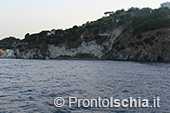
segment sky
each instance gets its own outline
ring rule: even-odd
[[[154,9],[160,7],[160,4],[168,1],[160,0],[0,0],[0,39],[7,37],[12,36],[22,39],[23,39],[26,33],[37,33],[43,30],[59,29],[63,29],[74,27],[72,26],[77,25],[79,26],[88,21],[93,21],[98,19],[104,16],[104,12],[109,11],[115,11],[122,8],[126,10],[131,7],[136,7],[140,8],[149,7]]]

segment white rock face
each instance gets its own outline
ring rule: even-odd
[[[83,42],[79,48],[66,49],[66,47],[64,46],[60,47],[56,47],[53,45],[48,45],[48,49],[49,57],[52,58],[56,58],[62,55],[67,55],[73,57],[77,55],[78,53],[82,53],[93,54],[95,56],[100,58],[103,54],[102,51],[103,47],[101,45],[97,45],[95,41],[93,41],[86,43],[87,42]]]
[[[110,38],[102,44],[97,44],[95,40],[88,42],[83,41],[79,47],[77,48],[70,48],[68,49],[65,44],[61,47],[52,45],[48,45],[46,52],[46,56],[43,56],[39,49],[34,48],[30,49],[24,49],[21,51],[17,50],[17,54],[21,57],[20,58],[28,59],[39,58],[43,58],[47,57],[51,59],[53,59],[57,58],[61,56],[67,56],[74,57],[78,54],[84,54],[84,53],[92,55],[97,58],[103,58],[101,57],[107,53],[107,52],[111,50],[114,42],[118,36],[122,33],[123,29],[122,27],[119,27],[112,32],[101,34],[98,35],[104,36],[108,36]]]
[[[80,53],[84,53],[91,54],[98,58],[100,58],[107,52],[111,50],[113,44],[116,39],[121,33],[123,29],[123,28],[120,27],[120,28],[115,29],[110,35],[110,39],[102,44],[103,45],[98,45],[95,41],[91,41],[86,43],[87,42],[82,42],[81,46],[77,48],[67,49],[66,50],[66,46],[59,47],[52,45],[48,45],[48,49],[47,52],[49,56],[49,58],[54,59],[52,58],[56,58],[62,55],[63,56],[65,55],[73,57]],[[105,46],[106,48],[107,46],[107,50],[103,52]]]
[[[123,29],[124,28],[120,27],[116,29],[111,33],[110,37],[112,37],[102,45],[105,46],[109,49],[106,50],[109,51],[112,49],[112,46],[115,40],[116,40],[123,30]]]

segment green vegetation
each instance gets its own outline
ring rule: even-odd
[[[124,9],[118,10],[115,12],[106,12],[106,14],[110,14],[109,16],[103,17],[95,21],[89,22],[86,23],[81,26],[77,26],[75,25],[71,28],[64,30],[61,29],[48,31],[43,31],[39,33],[33,34],[26,33],[25,38],[20,42],[28,42],[29,45],[52,44],[59,46],[65,45],[69,48],[75,48],[81,45],[82,41],[88,42],[91,41],[96,41],[97,44],[101,44],[109,39],[109,37],[107,36],[99,35],[103,33],[113,32],[114,29],[124,25],[126,29],[123,31],[125,32],[127,36],[125,37],[131,37],[131,38],[135,36],[137,39],[142,40],[143,38],[141,34],[144,32],[153,30],[170,26],[170,9],[166,8],[162,8],[156,9],[153,10],[149,8],[145,8],[141,9],[132,7],[126,11]],[[13,41],[12,39],[7,42],[4,40],[0,42],[1,45],[5,45],[15,41],[19,41],[20,40],[15,40]],[[144,39],[144,43],[147,44],[153,45],[152,44],[149,39]],[[115,41],[114,46],[119,45],[121,41]],[[143,45],[143,43],[143,42],[138,42],[139,45]],[[155,38],[154,36],[150,38],[152,40],[156,39]],[[129,46],[134,46],[134,42],[133,44],[129,44]],[[158,35],[161,35],[161,32],[157,32]]]
[[[13,42],[19,42],[20,40],[13,37],[7,37],[9,38],[5,38],[1,40],[0,41],[0,48],[3,49],[11,49],[13,44],[15,43]]]
[[[161,28],[170,26],[170,9],[168,8],[161,8],[153,10],[152,10],[149,8],[146,8],[142,9],[138,12],[136,17],[134,18],[133,22],[133,26],[135,33],[137,33],[149,31]]]

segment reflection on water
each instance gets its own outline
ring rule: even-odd
[[[43,113],[52,112],[101,112],[125,113],[128,112],[146,112],[155,113],[166,112],[170,111],[170,63],[142,63],[132,62],[110,61],[94,61],[72,60],[20,60],[12,59],[14,60],[9,60],[0,59],[0,81],[1,85],[0,90],[0,112],[45,112]],[[115,108],[73,108],[68,108],[66,105],[62,108],[56,108],[53,104],[53,98],[58,97],[68,98],[70,96],[74,96],[78,98],[88,98],[88,99],[101,97],[104,98],[114,97],[115,98],[127,98],[131,97],[135,98],[140,97],[151,99],[156,96],[159,96],[161,100],[160,104],[161,108]]]

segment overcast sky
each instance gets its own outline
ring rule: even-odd
[[[133,7],[137,7],[141,8],[145,7],[158,8],[160,7],[160,3],[167,2],[163,0],[1,0],[0,3],[0,39],[4,38],[5,37],[12,36],[17,37],[22,39],[26,33],[35,33],[39,32],[43,30],[60,29],[64,29],[69,28],[75,25],[81,25],[84,23],[98,19],[104,16],[104,12],[109,11],[115,11],[123,8],[127,10],[128,8]]]

